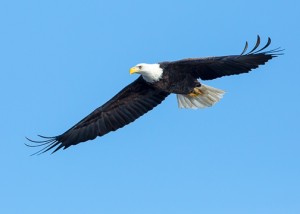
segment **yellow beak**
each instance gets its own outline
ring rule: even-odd
[[[137,67],[134,67],[130,68],[130,72],[129,70],[130,74],[136,73],[138,71]]]

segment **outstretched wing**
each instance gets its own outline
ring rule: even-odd
[[[35,141],[27,138],[30,142],[38,143],[35,145],[29,145],[27,146],[36,147],[43,146],[43,148],[34,154],[40,154],[46,152],[52,148],[56,147],[53,153],[62,148],[66,149],[70,146],[83,142],[94,139],[98,136],[102,136],[111,131],[114,131],[132,122],[162,102],[169,94],[169,93],[155,89],[150,85],[144,81],[141,75],[139,78],[122,90],[110,100],[102,106],[98,108],[63,134],[53,137],[49,137],[39,136],[44,139],[40,141]]]
[[[248,46],[247,41],[243,52],[239,55],[222,56],[216,57],[194,58],[185,59],[177,61],[171,62],[166,62],[162,63],[168,70],[176,72],[180,72],[191,73],[195,78],[199,78],[203,80],[209,80],[221,77],[230,75],[234,75],[243,73],[247,73],[253,69],[257,68],[259,65],[263,65],[269,60],[277,56],[282,54],[281,52],[282,50],[278,48],[273,50],[267,51],[263,51],[271,44],[271,40],[269,37],[267,44],[258,50],[257,50],[260,44],[260,38],[258,35],[256,44],[250,52],[246,53]]]

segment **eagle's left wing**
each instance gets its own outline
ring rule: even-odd
[[[186,59],[170,62],[166,62],[162,63],[167,69],[176,72],[180,72],[191,73],[195,78],[199,78],[203,80],[209,80],[221,77],[230,75],[234,75],[243,73],[247,73],[253,69],[257,68],[259,65],[263,65],[269,60],[277,56],[282,54],[281,52],[282,50],[278,48],[273,50],[267,51],[263,51],[271,44],[271,40],[269,37],[267,44],[263,47],[261,49],[257,50],[260,44],[260,38],[258,35],[256,44],[254,48],[249,52],[245,54],[246,50],[247,52],[248,45],[247,41],[243,52],[239,55],[234,55],[214,57],[196,58],[192,58]]]

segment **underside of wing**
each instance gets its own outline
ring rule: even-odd
[[[140,77],[122,90],[110,100],[102,106],[98,108],[78,123],[61,135],[53,137],[46,137],[38,135],[45,140],[37,141],[26,138],[36,145],[27,145],[33,147],[38,147],[42,146],[43,148],[34,154],[41,154],[55,148],[53,153],[62,148],[66,149],[70,146],[83,142],[94,139],[98,136],[102,136],[112,131],[114,131],[132,122],[162,102],[169,94],[169,93],[157,90],[144,81],[142,77]]]
[[[182,60],[166,63],[165,64],[166,68],[175,72],[180,72],[191,73],[195,78],[199,78],[203,80],[209,80],[225,76],[241,74],[242,73],[247,73],[253,69],[257,68],[259,66],[264,64],[271,59],[280,55],[281,55],[283,50],[279,48],[267,51],[266,50],[271,43],[271,39],[269,37],[266,45],[259,49],[260,43],[260,38],[258,35],[257,41],[253,49],[247,53],[248,47],[248,43],[247,41],[245,47],[240,55],[234,55],[214,57],[182,59]]]

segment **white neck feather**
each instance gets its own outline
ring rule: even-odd
[[[159,64],[151,64],[141,63],[143,64],[138,64],[142,66],[142,68],[139,72],[142,76],[145,81],[152,83],[157,81],[161,78],[163,73],[163,69],[162,68],[161,69]]]

